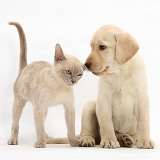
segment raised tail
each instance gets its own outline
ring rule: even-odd
[[[13,25],[17,28],[19,36],[20,42],[20,53],[19,68],[19,72],[24,69],[27,65],[27,47],[25,34],[22,27],[19,23],[15,22],[9,22],[9,25]]]

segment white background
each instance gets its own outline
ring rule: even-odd
[[[21,159],[47,159],[45,160],[54,159],[128,159],[160,159],[160,61],[160,12],[160,0],[1,0],[0,3],[0,160]],[[68,145],[48,145],[42,149],[37,149],[33,147],[36,137],[31,103],[26,103],[20,122],[19,146],[8,146],[7,142],[10,136],[13,95],[12,87],[18,73],[19,57],[19,40],[17,31],[14,26],[10,26],[6,23],[10,21],[18,21],[23,27],[27,37],[28,53],[28,63],[37,60],[44,60],[53,63],[54,49],[56,43],[60,43],[65,53],[69,53],[75,55],[84,63],[90,51],[90,41],[95,31],[102,26],[106,24],[113,24],[118,26],[127,31],[135,37],[140,44],[140,48],[139,52],[145,61],[148,78],[149,95],[150,99],[151,137],[156,142],[156,148],[153,150],[142,150],[135,148],[128,149],[124,148],[114,149],[102,149],[97,146],[93,148],[73,148]],[[75,95],[76,123],[76,134],[80,134],[81,122],[81,113],[83,106],[87,100],[96,98],[97,94],[97,86],[98,78],[86,71],[83,77],[75,87],[74,85]],[[62,106],[59,106],[50,108],[46,122],[46,129],[50,136],[59,137],[66,136],[66,127],[64,117],[64,111]]]

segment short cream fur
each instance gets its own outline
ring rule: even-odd
[[[91,101],[86,104],[83,111],[82,119],[81,142],[82,146],[89,145],[91,146],[95,144],[95,141],[100,141],[100,147],[107,148],[117,148],[121,145],[122,146],[128,147],[126,143],[131,142],[139,148],[150,149],[154,148],[154,142],[150,138],[150,129],[149,125],[150,121],[149,112],[149,103],[147,87],[147,81],[144,63],[143,62],[140,56],[137,52],[139,48],[139,46],[135,39],[128,33],[116,26],[110,25],[106,25],[99,29],[94,35],[91,41],[91,52],[86,61],[86,65],[88,64],[88,69],[94,74],[99,76],[98,93],[97,101]],[[121,137],[121,140],[117,141],[117,138]],[[125,140],[123,139],[125,133]]]
[[[80,138],[80,145],[86,147],[93,146],[96,144],[100,144],[100,147],[105,148],[131,147],[135,145],[139,148],[150,149],[154,148],[155,144],[150,138],[150,125],[149,106],[149,102],[147,86],[147,81],[144,63],[140,56],[137,52],[139,48],[137,41],[128,33],[124,31],[118,27],[113,25],[106,25],[97,30],[93,36],[91,43],[91,52],[88,57],[85,64],[89,71],[91,71],[94,75],[99,76],[98,92],[98,96],[96,101],[92,100],[86,103],[83,109],[82,116],[82,120]],[[67,143],[67,139],[63,138],[57,139],[51,139],[47,140],[47,143]]]
[[[58,104],[63,104],[65,111],[65,116],[67,127],[68,135],[68,139],[71,146],[79,146],[79,142],[75,136],[75,117],[74,100],[73,85],[77,83],[80,78],[82,77],[84,69],[84,65],[75,57],[70,55],[64,55],[62,50],[59,44],[56,45],[55,50],[54,65],[47,62],[43,61],[34,62],[28,65],[27,64],[27,60],[26,56],[27,54],[25,34],[20,24],[15,22],[11,22],[8,24],[16,26],[19,34],[20,40],[20,67],[19,74],[15,82],[14,87],[14,98],[12,118],[12,127],[11,136],[8,142],[9,145],[14,145],[18,144],[18,139],[19,121],[22,112],[25,105],[26,101],[31,101],[33,105],[34,117],[37,136],[37,139],[34,146],[37,148],[41,148],[46,146],[46,138],[48,137],[45,131],[44,125],[45,119],[47,115],[48,107]]]

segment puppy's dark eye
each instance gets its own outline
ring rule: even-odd
[[[105,50],[106,48],[107,47],[103,45],[99,45],[99,50]]]

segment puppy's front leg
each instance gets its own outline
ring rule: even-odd
[[[45,148],[46,144],[46,135],[44,127],[45,117],[45,112],[46,112],[44,108],[43,109],[41,108],[36,108],[35,106],[34,111],[34,117],[36,130],[37,136],[37,140],[34,145],[36,149],[37,148]]]
[[[68,138],[69,142],[72,147],[79,146],[80,142],[76,139],[75,132],[75,112],[74,105],[72,101],[68,101],[64,103],[65,112],[66,126],[67,124]]]
[[[96,112],[98,120],[100,126],[100,130],[101,140],[100,147],[105,148],[116,148],[120,147],[119,143],[115,135],[112,119],[112,109],[110,103],[110,99],[106,93],[102,92],[98,94],[98,96],[96,108]]]
[[[150,124],[149,108],[149,102],[148,97],[146,94],[144,97],[144,95],[139,98],[138,107],[137,119],[138,120],[137,125],[137,134],[136,136],[137,140],[136,145],[138,148],[147,149],[153,149],[155,145],[153,141],[150,138],[150,129],[149,122]]]

